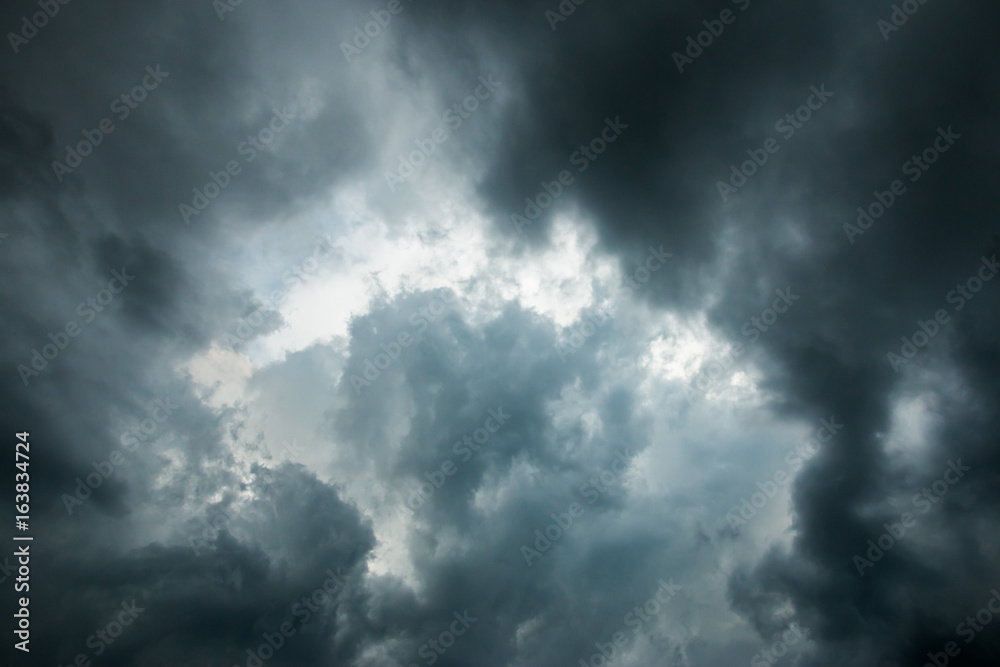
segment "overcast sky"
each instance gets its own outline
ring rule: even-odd
[[[13,459],[17,433],[30,432],[30,467],[3,470],[3,653],[13,665],[464,667],[996,666],[1000,651],[1000,279],[997,211],[1000,8],[987,0],[623,2],[569,0],[305,2],[15,0],[0,7],[0,323],[0,431]],[[16,590],[18,536],[30,535],[30,591]],[[17,649],[15,610],[30,595],[30,654]],[[29,485],[30,529],[15,529],[15,495]]]

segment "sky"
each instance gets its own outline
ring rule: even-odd
[[[1000,648],[1000,279],[1000,231],[991,202],[1000,176],[1000,6],[982,1],[665,2],[580,0],[301,2],[13,0],[0,7],[0,381],[2,438],[14,455],[2,479],[4,664],[69,666],[632,667],[795,667],[994,666]]]

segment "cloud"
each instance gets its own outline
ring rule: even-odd
[[[342,47],[389,5],[271,7],[246,3],[220,17],[215,6],[65,4],[27,43],[6,51],[0,77],[0,234],[4,433],[31,433],[32,647],[36,659],[65,665],[82,652],[106,664],[245,664],[271,645],[271,664],[440,665],[577,665],[625,632],[618,664],[727,665],[753,661],[785,641],[788,665],[922,664],[955,640],[958,664],[993,664],[997,625],[984,623],[967,644],[960,624],[985,606],[995,585],[998,285],[973,276],[1000,251],[992,207],[997,9],[968,2],[923,5],[885,39],[893,8],[862,3],[583,3],[553,27],[554,3],[523,0],[499,4],[404,2],[361,52],[345,59]],[[959,459],[970,468],[884,554],[862,577],[854,561]],[[476,90],[483,76],[496,88],[403,183],[389,189],[384,178]],[[70,514],[63,500],[149,420],[158,398],[177,405]],[[780,471],[790,476],[744,526],[725,519]],[[950,319],[902,366],[890,359],[941,308]],[[677,58],[726,8],[735,16],[678,72]],[[135,607],[143,609],[99,655],[89,637]],[[0,25],[15,31],[40,5],[19,1],[0,9]],[[788,460],[831,418],[844,428],[793,465]],[[683,586],[657,613],[637,614],[663,579]],[[628,286],[652,250],[671,255],[642,285]],[[126,103],[148,70],[170,72],[133,107]],[[91,150],[68,174],[52,167],[85,140]],[[745,184],[732,185],[732,169],[763,151]],[[113,270],[136,276],[103,304]],[[792,290],[795,304],[769,322],[775,297]],[[947,152],[925,153],[942,131],[957,137]],[[794,116],[818,89],[826,92],[822,108]],[[417,512],[406,506],[423,485],[433,487]],[[874,220],[854,235],[861,209]],[[295,632],[268,643],[288,620]],[[512,214],[533,218],[516,230]],[[804,641],[782,639],[801,627]]]

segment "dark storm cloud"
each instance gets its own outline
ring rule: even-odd
[[[353,323],[351,356],[338,390],[349,399],[333,420],[337,441],[349,443],[358,461],[337,463],[355,468],[351,474],[382,480],[397,488],[387,503],[410,524],[418,524],[408,547],[421,577],[426,611],[400,599],[395,614],[404,614],[385,630],[390,635],[412,629],[420,614],[433,614],[421,627],[432,632],[440,611],[469,608],[481,620],[467,642],[458,642],[443,659],[444,664],[484,663],[553,664],[574,655],[589,659],[595,649],[588,636],[605,639],[622,627],[629,610],[653,596],[661,579],[684,586],[677,574],[686,568],[658,531],[646,535],[639,527],[615,528],[623,481],[612,474],[633,458],[651,443],[629,386],[619,381],[602,390],[593,378],[585,381],[595,393],[606,432],[601,438],[588,437],[574,420],[569,427],[558,427],[543,406],[557,400],[575,376],[599,376],[594,344],[564,364],[553,352],[555,341],[552,325],[512,307],[478,330],[471,330],[455,309],[420,329],[419,338],[358,395],[347,376],[382,350],[378,343],[414,329],[406,317],[441,295],[417,295],[400,299]],[[526,559],[522,546],[533,549],[556,512],[564,522],[574,502],[582,512],[549,547]],[[455,446],[492,416],[505,421],[477,451]],[[440,470],[454,469],[412,514],[402,505]],[[412,406],[412,417],[401,440],[391,419],[400,404]],[[690,598],[685,591],[667,603],[681,610]],[[582,601],[599,594],[603,604],[592,609]],[[613,480],[609,485],[588,482],[604,472]],[[565,628],[567,615],[586,627]],[[517,647],[509,645],[510,636],[525,633]],[[457,530],[457,545],[444,535]],[[533,471],[527,480],[520,474],[526,467]]]
[[[272,111],[304,94],[297,84],[310,77],[306,69],[290,82],[277,64],[296,55],[283,50],[263,64],[244,22],[220,22],[209,6],[167,4],[151,8],[119,3],[93,8],[70,3],[21,50],[4,54],[5,102],[3,139],[5,264],[14,269],[18,261],[31,263],[30,270],[9,270],[3,288],[4,312],[19,315],[5,320],[5,359],[28,370],[7,376],[9,402],[21,413],[46,403],[40,396],[58,385],[64,406],[48,404],[55,412],[78,414],[71,452],[53,457],[60,462],[107,453],[108,448],[77,431],[82,423],[104,431],[101,405],[128,406],[135,389],[218,336],[222,327],[233,326],[249,307],[244,289],[210,259],[230,243],[220,229],[229,201],[244,207],[236,224],[255,226],[275,207],[313,192],[326,169],[352,150],[345,140],[335,151],[302,131],[322,126],[357,137],[346,117],[322,115],[352,113],[352,106],[337,103],[324,108],[323,91],[313,91],[318,116],[286,131],[284,144],[256,162],[272,164],[262,170],[249,165],[190,228],[184,225],[177,208],[233,158],[248,135],[268,126]],[[52,162],[66,162],[66,144],[75,147],[97,128],[102,118],[110,118],[114,127],[70,175],[53,174]],[[34,350],[40,351],[72,321],[82,330],[54,360],[31,363]],[[104,309],[83,305],[106,288],[113,270],[136,276]],[[125,104],[119,97],[155,80],[146,67],[167,73],[142,102]],[[4,8],[3,25],[12,26],[39,8],[32,3],[14,3]],[[286,150],[316,157],[296,164],[310,173],[287,169]],[[158,388],[150,394],[179,396],[185,390]],[[310,29],[304,21],[286,28],[299,34]],[[73,477],[45,480],[64,487]]]
[[[392,575],[362,576],[376,542],[371,528],[338,490],[296,466],[246,470],[241,455],[266,448],[253,439],[248,406],[213,412],[200,401],[177,367],[231,331],[256,306],[234,265],[235,239],[266,232],[349,181],[382,183],[386,114],[375,74],[432,90],[445,109],[485,72],[502,71],[510,101],[484,114],[437,158],[446,166],[482,165],[476,187],[497,243],[545,244],[555,211],[594,219],[602,245],[628,265],[635,247],[664,242],[679,255],[640,296],[658,309],[699,310],[716,297],[708,321],[717,335],[744,343],[739,327],[770,305],[775,289],[791,287],[802,299],[763,335],[748,357],[762,369],[775,415],[810,422],[836,414],[846,429],[809,462],[793,488],[794,543],[739,566],[727,583],[731,605],[769,645],[794,619],[809,629],[811,665],[919,664],[957,638],[956,625],[983,607],[1000,580],[992,536],[997,520],[998,282],[956,309],[947,295],[998,251],[990,195],[996,183],[998,8],[970,1],[925,4],[886,40],[876,24],[894,11],[891,3],[584,3],[552,30],[554,2],[409,3],[352,63],[338,45],[386,5],[269,7],[244,3],[220,19],[211,3],[68,3],[16,53],[4,42],[0,151],[3,344],[3,432],[32,429],[34,519],[50,546],[39,545],[38,658],[62,663],[87,650],[86,638],[134,597],[145,609],[101,663],[138,665],[238,663],[340,564],[347,586],[269,664],[421,663],[418,652],[466,609],[479,619],[438,664],[576,664],[624,623],[628,611],[651,596],[661,578],[685,586],[664,611],[674,628],[695,617],[701,569],[689,556],[698,547],[713,566],[725,537],[690,516],[639,503],[629,515],[615,487],[590,506],[579,486],[612,465],[619,442],[637,456],[652,444],[633,378],[603,371],[599,357],[610,329],[562,363],[551,324],[513,303],[477,330],[459,309],[446,312],[369,385],[351,383],[399,332],[416,332],[409,316],[439,294],[402,296],[353,321],[340,382],[318,438],[337,444],[336,461],[398,506],[447,459],[462,465],[413,517],[409,543],[419,594]],[[322,385],[318,368],[341,363],[340,351],[320,346],[256,374],[250,384],[290,414],[322,409],[319,397],[296,402],[295,388]],[[973,469],[862,577],[852,560],[959,457]],[[149,441],[70,515],[62,500],[164,396],[180,406]],[[717,184],[780,131],[775,124],[824,84],[833,96],[723,203]],[[934,393],[929,444],[902,443],[918,454],[896,461],[884,444],[899,400]],[[758,650],[741,637],[652,640],[676,664],[735,664]],[[545,410],[572,388],[590,395],[604,425],[602,438],[587,437],[577,417],[568,427]],[[587,510],[529,569],[519,549],[575,501]],[[886,358],[942,307],[952,321],[897,375]],[[509,220],[565,169],[576,179],[521,237]],[[736,19],[679,73],[675,53],[727,7]],[[292,102],[304,109],[253,162],[239,148]],[[17,370],[72,320],[83,330],[25,384]],[[231,509],[235,519],[200,551],[186,543],[202,530],[188,514],[218,494],[199,514]],[[116,126],[68,176],[51,168],[107,116]],[[512,417],[465,462],[452,447],[500,407]],[[934,143],[940,127],[962,136],[913,182],[902,165]],[[135,279],[89,322],[76,309],[107,286],[113,270],[134,273]],[[857,219],[898,178],[907,189],[863,234],[844,233]],[[572,158],[616,118],[629,127],[581,172]],[[998,647],[996,624],[962,647],[961,664],[992,664]],[[169,72],[124,119],[113,102],[142,83],[149,66]],[[217,198],[186,225],[180,210],[235,160]],[[0,9],[0,28],[16,30],[37,3],[15,2]],[[291,241],[273,258],[281,272],[308,253]],[[399,202],[381,190],[371,205],[392,212]],[[690,451],[708,446],[706,434],[685,433]],[[689,497],[677,503],[713,507],[714,499]]]
[[[3,426],[7,433],[29,429],[33,443],[32,519],[55,538],[47,546],[35,545],[39,575],[34,603],[39,640],[34,657],[55,664],[85,650],[87,637],[122,601],[159,599],[104,660],[106,664],[216,664],[226,652],[234,660],[265,631],[264,613],[280,620],[296,591],[306,595],[323,581],[325,567],[356,569],[371,541],[330,489],[296,472],[298,491],[317,485],[310,499],[284,503],[279,511],[308,521],[287,521],[286,546],[304,544],[292,532],[301,525],[329,548],[268,555],[255,538],[225,541],[211,556],[195,555],[183,530],[162,546],[146,531],[149,507],[175,508],[177,516],[154,520],[166,526],[185,514],[184,499],[201,502],[217,489],[240,485],[240,478],[220,444],[225,438],[222,421],[195,399],[187,382],[177,376],[176,365],[226,333],[248,309],[247,289],[211,257],[230,246],[225,220],[249,233],[276,212],[316,194],[364,143],[353,104],[325,105],[325,91],[306,85],[337,62],[333,52],[311,76],[303,55],[283,46],[264,56],[249,22],[220,22],[209,4],[155,5],[69,3],[15,55],[5,40],[2,62],[5,95],[0,134],[5,281],[0,295],[4,321]],[[232,160],[247,137],[269,126],[274,109],[300,99],[309,92],[308,110],[279,137],[284,143],[257,157],[189,228],[177,208]],[[156,398],[175,402],[177,410],[131,453],[122,448],[122,432],[145,419]],[[295,655],[326,655],[325,620],[282,659],[298,665]],[[288,46],[319,25],[302,19],[280,29],[276,20],[266,34]],[[5,4],[0,17],[5,32],[39,9],[33,2]],[[83,141],[96,144],[67,174],[52,167]],[[164,451],[174,446],[186,463],[166,485],[157,480],[172,463]],[[325,528],[307,524],[322,517],[345,523],[336,542],[322,538]],[[84,481],[117,453],[125,461],[92,487]],[[109,302],[103,300],[115,271],[128,276]],[[258,489],[265,499],[282,502],[278,488]],[[285,77],[290,61],[299,61],[295,78]],[[273,261],[283,270],[293,262],[279,255]],[[304,255],[295,247],[286,250],[289,259]],[[308,15],[315,17],[327,11],[317,5]]]
[[[72,549],[44,553],[38,568],[50,574],[42,593],[59,615],[45,615],[40,631],[54,639],[32,653],[36,659],[59,663],[73,661],[81,652],[96,664],[218,664],[247,663],[247,649],[256,650],[287,621],[295,628],[288,643],[269,664],[316,664],[353,654],[351,633],[339,628],[348,637],[335,648],[328,643],[338,604],[361,605],[358,576],[374,539],[355,509],[343,503],[334,491],[300,467],[287,465],[271,470],[258,468],[247,490],[256,497],[238,508],[225,500],[205,512],[211,520],[213,510],[231,517],[202,549],[153,543],[123,552],[102,545],[74,553]],[[120,640],[110,642],[95,633],[116,619],[115,610],[123,601],[133,601],[143,610],[133,625],[122,630]],[[330,579],[324,595],[311,596]],[[107,531],[101,523],[91,523],[90,530]],[[179,511],[178,503],[167,500],[165,504]]]
[[[591,139],[605,115],[620,116],[631,125],[626,135],[603,154],[551,210],[575,200],[597,219],[608,246],[653,236],[670,238],[686,258],[669,266],[671,289],[646,292],[655,301],[695,305],[703,295],[684,287],[696,278],[690,261],[713,264],[723,298],[711,314],[713,324],[734,340],[741,323],[767,306],[768,292],[790,285],[802,296],[800,306],[763,338],[763,358],[779,411],[811,417],[838,414],[851,425],[837,445],[823,452],[796,487],[797,539],[793,554],[769,556],[755,580],[733,584],[741,610],[793,601],[802,617],[816,622],[814,641],[849,652],[817,653],[816,664],[871,664],[878,659],[915,661],[943,644],[954,625],[995,580],[995,566],[974,558],[976,577],[959,578],[972,556],[911,553],[912,565],[897,557],[863,580],[856,577],[849,556],[878,532],[892,510],[883,503],[963,452],[981,463],[982,480],[995,479],[996,422],[985,407],[996,402],[996,293],[991,285],[961,314],[945,301],[950,289],[967,281],[996,247],[988,241],[996,225],[987,202],[996,170],[996,9],[974,3],[928,4],[885,40],[876,22],[894,13],[891,3],[753,4],[680,75],[670,55],[719,12],[719,3],[656,10],[590,2],[582,5],[553,33],[544,22],[545,2],[481,9],[472,16],[429,4],[415,12],[437,31],[483,57],[503,48],[522,65],[519,100],[503,124],[503,139],[480,186],[501,236],[514,231],[507,221],[564,168],[578,145]],[[945,338],[951,354],[924,353],[917,366],[932,359],[954,368],[982,407],[946,416],[931,455],[904,485],[894,477],[875,434],[888,428],[890,405],[913,386],[911,375],[895,375],[885,357],[940,307],[956,317]],[[827,85],[833,97],[723,206],[715,185],[778,131],[774,123],[805,102],[812,86]],[[990,549],[972,526],[995,515],[995,497],[980,481],[957,490],[945,505],[975,513],[969,525],[923,526],[933,539],[966,543],[974,554]],[[845,228],[898,178],[907,188],[883,217],[852,243]],[[953,145],[926,169],[907,162],[948,134]],[[939,594],[952,589],[959,600],[945,612],[935,606],[940,597],[916,582],[933,572]],[[717,241],[721,228],[730,227],[732,252],[723,254]],[[525,231],[537,241],[544,233],[549,213]],[[442,47],[430,42],[407,46],[426,57]],[[770,620],[755,625],[766,638],[781,626]],[[480,51],[470,45],[482,31],[491,35]],[[804,239],[798,247],[788,239],[792,228]],[[746,604],[749,589],[761,591]]]
[[[668,235],[702,257],[710,252],[710,240],[722,221],[711,195],[718,175],[729,168],[715,156],[739,155],[754,135],[754,120],[775,115],[761,105],[779,111],[802,95],[830,65],[837,26],[828,7],[751,6],[739,18],[683,76],[677,72],[671,53],[684,48],[686,36],[704,29],[700,21],[717,18],[719,9],[705,4],[674,9],[640,2],[627,10],[603,3],[586,3],[556,33],[550,30],[543,16],[550,3],[537,3],[528,6],[485,9],[469,29],[445,21],[439,32],[453,35],[460,44],[491,28],[484,59],[496,48],[508,48],[507,57],[520,63],[519,101],[503,123],[503,145],[481,186],[501,231],[509,231],[509,214],[524,211],[524,199],[540,192],[540,180],[551,180],[562,169],[576,170],[570,163],[571,155],[600,134],[605,117],[619,117],[630,126],[626,134],[583,173],[567,199],[579,199],[604,222],[608,236],[623,241]],[[415,14],[436,18],[452,14],[427,4]],[[540,235],[544,225],[535,223],[531,233]],[[413,49],[437,49],[437,41]]]
[[[900,336],[910,336],[940,308],[955,318],[936,343],[956,351],[964,347],[969,328],[995,327],[997,295],[990,285],[960,313],[946,300],[949,291],[975,274],[996,223],[981,202],[996,159],[978,147],[993,140],[981,98],[996,99],[996,81],[979,68],[996,57],[982,27],[997,23],[994,11],[961,4],[950,7],[926,6],[917,20],[887,46],[878,41],[864,61],[873,65],[844,93],[858,106],[853,126],[839,132],[814,119],[803,137],[803,154],[792,164],[775,162],[782,179],[754,198],[754,209],[744,209],[755,236],[747,235],[736,277],[726,285],[724,305],[717,310],[719,320],[753,300],[749,275],[768,285],[794,284],[803,296],[801,306],[761,341],[775,364],[768,368],[783,405],[796,412],[841,414],[849,428],[795,485],[798,536],[793,554],[770,556],[759,568],[758,600],[765,609],[783,598],[792,602],[820,645],[813,664],[872,664],[880,659],[914,665],[952,640],[957,622],[980,607],[998,573],[991,559],[971,556],[989,547],[974,526],[996,516],[995,496],[982,486],[997,473],[987,453],[996,444],[996,419],[982,408],[960,409],[954,391],[972,391],[985,406],[996,401],[996,388],[977,381],[989,352],[971,364],[958,355],[924,353],[910,367],[934,363],[952,367],[967,389],[941,382],[943,424],[928,436],[935,445],[906,480],[898,480],[875,433],[888,430],[891,404],[902,395],[926,388],[906,374],[894,375],[886,354],[900,351]],[[850,560],[883,532],[882,523],[899,519],[895,497],[910,508],[909,496],[938,476],[946,461],[962,456],[980,472],[950,494],[940,510],[955,518],[946,523],[927,520],[912,530],[924,539],[900,546],[862,580]],[[908,192],[852,246],[842,229],[873,201],[872,190],[886,191],[894,179],[904,180]],[[900,169],[950,127],[963,137],[915,182]],[[771,221],[794,218],[813,240],[803,253],[784,253]],[[962,652],[967,665],[986,662],[993,630]],[[966,545],[968,555],[933,547],[954,542]],[[843,64],[858,72],[860,53]],[[778,628],[773,624],[757,626],[765,637]],[[748,588],[733,582],[739,600]],[[963,577],[973,559],[975,576]],[[835,151],[836,145],[858,147]]]

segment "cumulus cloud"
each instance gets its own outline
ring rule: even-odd
[[[998,10],[979,3],[716,3],[398,2],[280,7],[219,2],[86,5],[17,1],[0,8],[7,50],[0,65],[0,232],[4,434],[30,433],[30,465],[5,477],[6,499],[30,485],[30,529],[16,530],[14,502],[4,504],[12,538],[0,558],[9,610],[30,593],[30,655],[5,643],[11,663],[159,665],[813,665],[994,664],[1000,644],[990,605],[996,590],[998,334],[997,225],[991,217]],[[30,543],[30,590],[15,593],[16,562]]]

